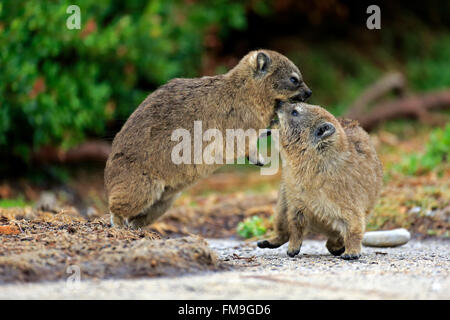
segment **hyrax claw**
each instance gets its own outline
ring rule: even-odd
[[[300,250],[297,249],[297,250],[290,251],[290,250],[287,251],[287,255],[291,257],[294,257],[299,254]]]
[[[348,254],[344,253],[341,257],[342,259],[347,260],[355,260],[359,259],[361,255],[359,254]]]

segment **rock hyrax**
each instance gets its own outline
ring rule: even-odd
[[[259,248],[276,248],[289,241],[287,254],[292,257],[299,253],[304,236],[308,230],[324,234],[328,237],[326,246],[330,253],[337,256],[342,255],[342,259],[356,259],[360,256],[362,240],[368,217],[378,198],[382,184],[382,167],[369,136],[355,121],[344,119],[339,121],[323,108],[302,103],[284,103],[277,111],[279,117],[281,154],[286,165],[283,169],[275,220],[275,235],[269,239],[258,242]]]
[[[311,91],[304,82],[298,68],[286,57],[276,52],[268,50],[257,50],[249,53],[229,72],[221,75],[190,79],[174,79],[162,86],[147,97],[129,118],[113,141],[112,150],[105,168],[105,184],[112,224],[137,228],[150,224],[164,213],[171,205],[179,192],[200,178],[209,175],[221,165],[195,164],[174,164],[171,158],[171,151],[178,142],[171,139],[172,131],[181,128],[188,130],[193,137],[194,121],[202,121],[202,130],[217,129],[225,134],[226,129],[266,129],[275,114],[275,106],[280,101],[303,101],[311,95]]]

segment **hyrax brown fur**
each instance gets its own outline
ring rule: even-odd
[[[338,120],[323,108],[302,103],[284,103],[277,112],[280,120],[280,136],[281,154],[285,163],[283,170],[275,221],[275,235],[269,239],[258,242],[259,248],[276,248],[289,241],[287,254],[292,257],[299,253],[304,236],[309,230],[324,234],[328,237],[326,246],[330,253],[337,256],[342,254],[342,259],[358,259],[361,251],[361,244],[368,218],[378,198],[382,184],[382,167],[368,134],[354,120]]]
[[[137,228],[150,224],[164,213],[171,205],[179,192],[199,179],[209,175],[221,165],[195,164],[174,164],[171,158],[171,151],[178,141],[172,141],[171,136],[174,129],[184,128],[193,135],[194,121],[202,121],[202,130],[219,129],[224,135],[227,129],[263,129],[267,127],[274,116],[277,102],[286,100],[303,101],[311,95],[311,91],[303,81],[299,69],[286,57],[276,52],[268,50],[257,50],[249,53],[227,74],[190,79],[174,79],[162,86],[147,97],[129,118],[113,141],[112,150],[105,168],[105,184],[112,224]]]

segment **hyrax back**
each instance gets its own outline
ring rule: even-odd
[[[288,256],[294,256],[299,253],[303,238],[308,230],[324,234],[328,237],[327,248],[333,255],[341,255],[345,259],[357,259],[360,255],[362,239],[368,217],[376,203],[382,184],[382,167],[368,134],[354,120],[338,120],[323,108],[302,103],[294,104],[286,103],[277,111],[280,121],[281,154],[286,164],[283,170],[275,222],[275,235],[270,239],[259,242],[258,247],[278,247],[289,240]]]
[[[105,184],[113,223],[138,228],[151,223],[165,212],[170,206],[179,192],[200,178],[208,175],[217,169],[220,165],[194,164],[175,164],[171,158],[172,148],[179,143],[170,139],[175,129],[187,129],[193,138],[194,121],[201,121],[203,131],[210,129],[219,129],[224,135],[227,129],[265,129],[275,114],[274,109],[277,101],[293,100],[302,101],[310,96],[311,92],[302,79],[302,75],[296,66],[284,56],[276,52],[267,50],[259,50],[248,53],[229,73],[216,76],[191,79],[174,79],[148,96],[129,118],[113,141],[112,150],[105,169]],[[194,150],[194,139],[192,139],[191,149]]]

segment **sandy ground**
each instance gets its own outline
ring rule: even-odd
[[[255,248],[255,243],[246,243],[241,241],[212,239],[207,241],[222,262],[233,267],[233,271],[212,272],[176,277],[146,278],[130,280],[84,280],[81,269],[81,283],[63,281],[28,284],[9,284],[0,286],[0,299],[450,299],[450,242],[441,240],[411,241],[402,247],[394,248],[364,248],[361,260],[349,262],[329,255],[324,246],[324,241],[306,240],[298,257],[290,258],[285,254],[286,246],[273,250]]]

